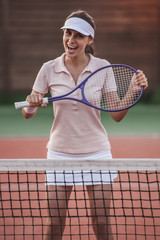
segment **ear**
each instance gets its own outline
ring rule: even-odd
[[[93,43],[93,39],[90,35],[88,38],[88,45],[91,45]]]

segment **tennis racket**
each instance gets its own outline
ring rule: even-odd
[[[78,101],[87,105],[103,111],[110,112],[114,112],[124,110],[129,108],[133,106],[138,102],[142,95],[143,91],[143,87],[138,86],[136,83],[136,75],[138,72],[133,68],[129,66],[120,64],[112,64],[114,65],[109,65],[102,67],[98,69],[92,73],[77,86],[76,88],[69,92],[60,96],[51,97],[47,98],[43,98],[43,103],[47,103],[62,100],[71,100]],[[29,102],[24,101],[22,102],[15,102],[15,108],[17,109],[25,107],[30,106]]]

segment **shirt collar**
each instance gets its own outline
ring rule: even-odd
[[[60,73],[60,72],[64,72],[69,73],[69,72],[64,63],[64,60],[65,54],[64,52],[61,56],[56,59],[55,68],[55,72]],[[86,72],[90,72],[90,73],[94,72],[97,68],[97,65],[95,61],[94,60],[95,57],[94,56],[90,54],[90,60],[88,64],[83,71],[83,73]]]
[[[65,54],[64,52],[61,56],[56,59],[55,66],[55,72],[59,73],[62,72],[67,72],[68,74],[68,71],[64,63],[64,60]]]

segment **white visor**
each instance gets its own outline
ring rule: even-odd
[[[64,25],[61,29],[71,29],[76,31],[86,36],[92,36],[90,37],[94,38],[95,32],[93,28],[89,23],[82,19],[77,17],[72,17],[67,20],[66,21]]]

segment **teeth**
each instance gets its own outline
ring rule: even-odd
[[[67,46],[72,49],[76,49],[76,47],[71,46]]]

